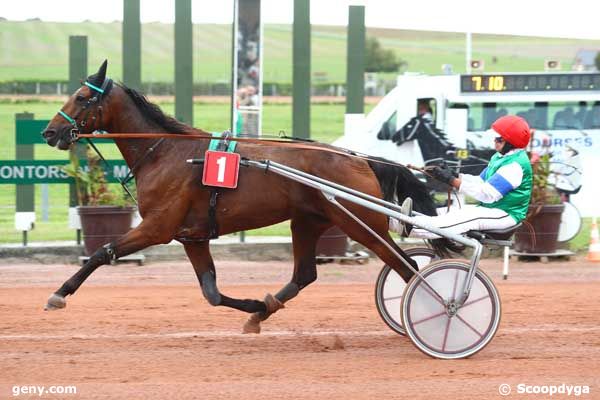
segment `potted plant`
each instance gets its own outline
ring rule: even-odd
[[[84,244],[85,254],[90,257],[97,249],[106,244],[114,241],[127,232],[131,227],[136,207],[132,205],[129,199],[123,195],[117,193],[110,188],[105,177],[105,171],[98,156],[87,147],[86,152],[87,165],[84,169],[81,165],[79,159],[74,152],[70,152],[70,164],[64,167],[63,171],[68,175],[74,177],[78,203],[77,211],[80,217]]]
[[[555,253],[557,246],[558,233],[561,221],[561,217],[564,207],[559,194],[555,187],[548,182],[551,173],[551,153],[540,155],[533,153],[531,158],[533,173],[533,182],[531,199],[528,213],[524,223],[515,234],[515,249],[519,252],[527,253],[546,254]]]

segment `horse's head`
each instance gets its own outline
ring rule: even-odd
[[[96,73],[88,77],[81,88],[78,89],[68,100],[57,114],[50,122],[42,134],[48,145],[57,147],[62,150],[66,150],[73,142],[77,140],[77,135],[81,133],[90,133],[95,130],[102,129],[105,124],[106,113],[103,113],[103,102],[108,95],[113,85],[112,79],[106,78],[107,62],[106,59]]]

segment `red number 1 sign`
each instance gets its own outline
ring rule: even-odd
[[[212,186],[230,188],[237,188],[240,159],[240,155],[237,153],[233,153],[207,150],[205,156],[202,183],[207,186]]]

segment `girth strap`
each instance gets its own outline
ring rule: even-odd
[[[214,239],[218,238],[218,234],[219,228],[216,215],[217,199],[220,192],[218,187],[211,187],[209,190],[209,202],[208,213],[209,231],[208,240]],[[222,134],[213,134],[213,136],[219,136],[223,138],[217,142],[217,140],[212,140],[209,145],[209,150],[226,152],[227,151],[233,152],[235,148],[236,142],[229,140],[230,135],[229,131]]]
[[[216,216],[217,197],[219,193],[218,189],[212,186],[210,190],[209,201],[208,213],[209,231],[208,240],[214,239],[218,238],[218,224]]]

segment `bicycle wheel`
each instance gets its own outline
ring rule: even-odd
[[[421,272],[423,279],[415,275],[407,284],[401,308],[401,318],[407,334],[419,350],[433,357],[444,359],[457,359],[471,356],[485,347],[492,339],[498,329],[501,312],[500,298],[496,288],[488,276],[478,268],[475,274],[469,296],[462,306],[458,306],[455,302],[460,296],[470,266],[468,261],[458,260],[441,260],[431,264]],[[436,294],[432,293],[432,288]]]
[[[401,335],[405,335],[405,331],[401,321],[400,310],[402,297],[407,283],[401,278],[399,274],[387,265],[384,265],[377,278],[375,289],[376,306],[379,314],[388,327]],[[420,270],[438,258],[432,249],[425,247],[417,247],[404,250],[407,255],[416,261],[419,270]]]

